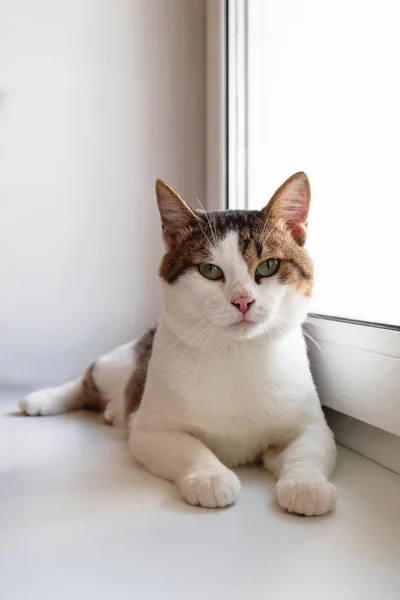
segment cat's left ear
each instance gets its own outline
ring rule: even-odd
[[[306,240],[306,235],[307,221],[311,197],[310,184],[307,175],[303,172],[298,172],[285,181],[278,189],[262,212],[269,221],[274,222],[283,222],[290,231],[294,239],[299,245],[303,246]]]
[[[197,221],[197,217],[190,208],[173,189],[161,180],[157,180],[156,185],[156,194],[158,207],[161,217],[163,237],[168,249],[172,249],[176,248],[185,232],[185,228],[194,221]]]

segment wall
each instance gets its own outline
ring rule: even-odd
[[[72,0],[60,4],[51,0],[4,0],[0,10],[0,221],[0,383],[35,387],[72,376],[99,353],[138,334],[156,320],[159,304],[158,264],[161,252],[158,217],[154,199],[154,178],[162,176],[190,200],[205,196],[205,8],[203,0]]]

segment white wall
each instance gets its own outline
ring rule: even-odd
[[[205,8],[203,0],[70,0],[3,0],[0,11],[0,278],[0,383],[35,386],[72,376],[100,352],[139,333],[158,318],[159,290],[157,271],[161,248],[153,188],[155,177],[163,177],[189,199],[205,196]]]

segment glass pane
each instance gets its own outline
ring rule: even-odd
[[[400,307],[398,287],[399,269],[400,192],[398,187],[400,124],[400,39],[398,32],[400,17],[400,3],[396,1],[339,0],[330,4],[317,0],[252,0],[248,5],[248,55],[249,63],[248,114],[249,200],[250,208],[261,207],[275,188],[294,171],[306,170],[311,182],[313,199],[309,222],[309,249],[316,265],[316,285],[312,311],[357,319],[400,324]]]

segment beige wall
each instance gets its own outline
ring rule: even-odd
[[[204,0],[71,0],[60,4],[51,0],[15,0],[2,5],[0,40],[0,150],[1,154],[0,179],[0,383],[35,386],[72,376],[97,354],[139,333],[156,320],[159,302],[159,286],[156,272],[161,250],[153,189],[155,177],[163,177],[189,199],[205,197],[205,4]]]

